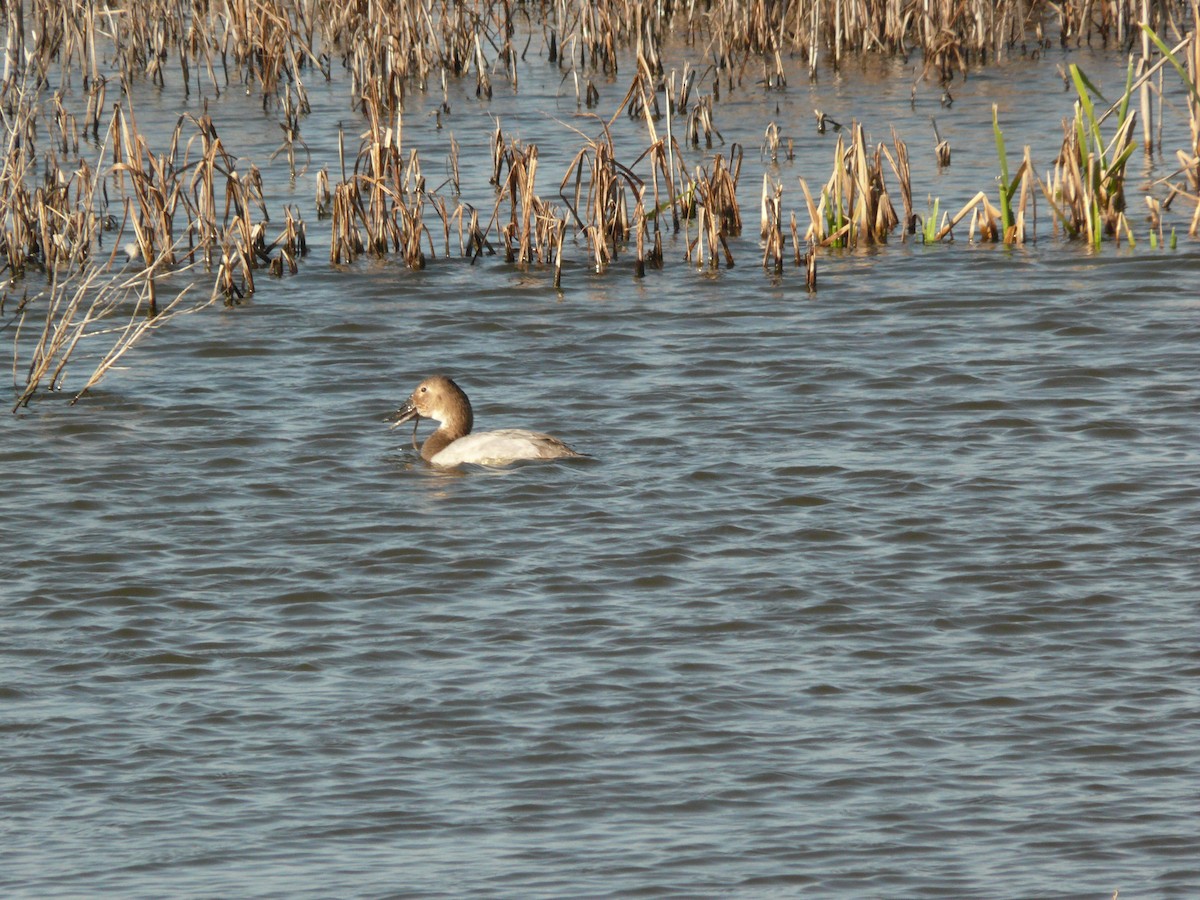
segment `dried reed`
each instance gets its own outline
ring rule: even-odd
[[[802,177],[800,181],[810,216],[810,225],[805,237],[823,246],[847,247],[884,242],[899,220],[890,199],[883,172],[882,162],[886,150],[881,144],[872,152],[867,149],[863,127],[856,123],[850,128],[851,140],[847,147],[844,134],[838,134],[832,175],[822,189],[820,203],[815,203],[807,183]],[[897,148],[896,157],[886,154],[896,169],[895,158],[907,159],[906,152]],[[905,167],[902,183],[907,184]],[[904,190],[910,194],[911,190],[907,185]]]
[[[1130,227],[1125,215],[1125,165],[1137,146],[1132,137],[1136,114],[1130,107],[1133,70],[1131,66],[1115,133],[1106,144],[1091,97],[1099,94],[1075,64],[1071,64],[1070,73],[1077,92],[1074,121],[1064,121],[1064,141],[1050,184],[1042,184],[1042,190],[1057,220],[1071,237],[1082,237],[1091,245],[1098,246],[1105,234],[1119,239],[1122,230],[1129,236]]]
[[[864,0],[713,0],[701,5],[640,0],[530,6],[486,0],[451,3],[331,4],[230,0],[218,4],[131,0],[117,12],[102,4],[0,3],[6,49],[0,91],[4,159],[0,166],[0,263],[12,284],[43,271],[50,287],[20,300],[20,324],[43,311],[47,317],[32,341],[22,400],[42,386],[57,387],[72,350],[104,314],[127,307],[139,327],[123,329],[115,354],[180,306],[181,292],[160,307],[156,291],[186,265],[207,271],[214,297],[232,304],[254,290],[254,273],[265,265],[274,276],[297,272],[308,245],[300,210],[284,207],[282,228],[273,241],[260,172],[226,149],[208,112],[182,116],[164,142],[140,131],[127,88],[136,81],[219,94],[235,85],[258,96],[279,123],[283,138],[267,162],[282,158],[293,179],[313,162],[301,130],[311,109],[306,82],[342,67],[361,126],[357,152],[331,184],[327,163],[316,175],[315,215],[331,219],[330,261],[345,264],[364,254],[398,253],[414,269],[437,257],[427,215],[449,256],[456,228],[458,252],[473,259],[501,245],[513,265],[552,265],[557,287],[572,229],[598,272],[634,243],[638,276],[663,259],[661,230],[684,231],[685,258],[700,266],[731,266],[742,224],[737,193],[743,150],[736,144],[697,167],[679,148],[725,143],[715,124],[722,91],[754,78],[768,91],[786,85],[785,57],[796,56],[816,76],[819,67],[862,53],[922,54],[921,76],[938,81],[948,102],[951,81],[969,65],[1056,39],[1065,47],[1092,42],[1141,52],[1130,66],[1123,95],[1106,113],[1096,110],[1097,91],[1075,65],[1064,75],[1076,101],[1053,172],[1040,181],[1027,146],[1012,174],[997,113],[993,122],[1000,171],[998,195],[979,190],[954,216],[939,217],[940,201],[932,199],[925,217],[915,212],[907,147],[893,130],[890,144],[868,146],[862,125],[843,126],[817,111],[818,130],[838,133],[832,170],[816,196],[800,178],[810,222],[802,237],[794,212],[788,217],[793,257],[815,289],[817,248],[879,244],[899,225],[929,241],[948,239],[969,218],[969,239],[1020,242],[1036,238],[1037,194],[1049,203],[1056,229],[1095,245],[1106,239],[1134,241],[1126,210],[1126,170],[1139,114],[1146,152],[1161,144],[1163,76],[1173,66],[1185,87],[1192,146],[1178,152],[1179,171],[1164,181],[1167,198],[1146,197],[1153,245],[1169,241],[1163,220],[1173,203],[1194,203],[1190,234],[1200,230],[1200,5],[1127,0],[967,0],[921,4]],[[438,123],[450,113],[449,78],[473,79],[477,97],[487,100],[502,77],[512,86],[540,25],[545,53],[590,109],[600,101],[597,87],[631,62],[630,84],[616,111],[645,124],[645,142],[635,158],[619,158],[609,125],[582,144],[558,184],[564,213],[538,194],[539,148],[505,138],[497,122],[491,166],[496,195],[488,226],[460,196],[459,146],[452,136],[444,185],[428,189],[418,152],[403,145],[404,96],[441,81]],[[782,273],[786,241],[782,182],[763,180],[760,204],[764,268]],[[697,48],[707,62],[664,73],[666,40]],[[775,164],[794,155],[773,121],[764,132],[763,156]],[[123,282],[108,278],[123,244],[142,268]],[[950,149],[933,123],[937,164],[949,165]],[[896,215],[882,160],[887,159],[904,213]],[[96,159],[79,157],[89,138],[101,148]],[[1159,36],[1187,34],[1170,48]]]
[[[611,135],[606,126],[603,137],[589,141],[573,159],[559,187],[559,194],[590,247],[594,270],[600,273],[616,255],[619,247],[631,234],[630,197],[640,198],[643,182],[631,169],[617,161]],[[571,193],[567,193],[568,184],[574,184]]]

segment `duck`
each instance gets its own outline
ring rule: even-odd
[[[420,382],[407,400],[389,419],[392,429],[412,420],[429,419],[439,422],[439,427],[425,439],[420,448],[421,458],[436,466],[451,467],[469,463],[496,466],[520,460],[574,458],[585,457],[558,438],[542,433],[521,429],[506,429],[476,433],[471,432],[474,422],[473,410],[467,395],[452,379],[444,375],[434,375]]]

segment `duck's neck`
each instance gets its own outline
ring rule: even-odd
[[[451,443],[462,435],[452,435],[447,432],[445,426],[441,426],[430,435],[422,444],[420,452],[423,459],[429,461]]]
[[[422,444],[420,453],[423,459],[429,461],[440,452],[456,440],[470,433],[473,426],[473,416],[469,407],[464,411],[455,412],[442,421],[439,426]]]

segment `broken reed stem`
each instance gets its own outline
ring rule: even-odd
[[[49,287],[23,306],[14,339],[14,369],[16,368],[21,328],[29,311],[41,300],[45,306],[42,330],[31,349],[23,384],[16,397],[13,412],[27,406],[45,380],[47,390],[60,390],[69,363],[84,338],[92,339],[113,333],[117,335],[111,346],[101,355],[90,376],[74,396],[72,403],[102,380],[106,373],[149,331],[159,327],[178,313],[195,311],[209,304],[211,299],[189,306],[183,305],[192,285],[186,285],[161,309],[155,309],[155,276],[152,266],[124,277],[110,275],[104,265],[91,265],[86,268],[55,274]],[[123,307],[130,310],[128,322],[122,327],[97,330],[94,326],[118,313]]]

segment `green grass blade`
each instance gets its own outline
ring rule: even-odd
[[[1003,134],[998,122],[998,105],[993,103],[993,126],[1000,165],[1001,184],[1000,189],[1000,203],[1003,233],[1005,233],[1014,224],[1010,204],[1010,198],[1015,187],[1009,185],[1009,173]]]
[[[1091,97],[1092,92],[1103,101],[1103,97],[1076,64],[1072,63],[1069,68],[1079,99],[1082,116],[1076,121],[1079,131],[1081,151],[1086,146],[1094,146],[1099,161],[1103,166],[1103,146],[1095,116],[1095,109]]]
[[[1093,84],[1076,64],[1072,63],[1070,66],[1070,70],[1072,77],[1077,89],[1081,96],[1087,93],[1094,95],[1106,104],[1108,102],[1098,88]]]
[[[1124,92],[1120,101],[1118,112],[1118,128],[1126,121],[1129,106],[1132,96],[1132,88],[1135,71],[1132,56],[1127,68],[1127,78]]]
[[[1142,23],[1141,27],[1175,69],[1186,86],[1189,93],[1194,101],[1200,102],[1200,97],[1195,86],[1189,77],[1185,68],[1177,59],[1171,51],[1148,24]]]

